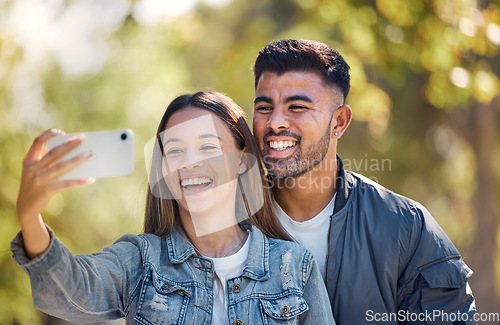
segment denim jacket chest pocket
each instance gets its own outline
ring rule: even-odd
[[[264,324],[268,325],[299,324],[299,317],[308,311],[309,307],[304,296],[303,290],[298,287],[293,287],[283,290],[280,285],[279,277],[273,277],[264,281],[254,281],[248,278],[241,277],[232,279],[227,282],[229,296],[228,299],[228,311],[230,324]]]
[[[202,303],[201,300],[207,300],[206,294],[195,281],[191,281],[179,282],[161,275],[153,270],[145,275],[139,298],[137,312],[134,319],[140,324],[149,325],[161,325],[182,324],[194,322],[196,318],[196,313],[189,311],[194,304]]]
[[[260,298],[259,301],[261,309],[263,312],[263,318],[264,324],[298,324],[299,316],[308,310],[309,308],[305,300],[301,294],[297,293],[289,293],[279,298]]]

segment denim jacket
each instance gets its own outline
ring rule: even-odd
[[[43,254],[30,261],[26,256],[21,232],[11,243],[13,257],[30,277],[35,306],[46,313],[71,321],[86,322],[125,318],[128,324],[160,325],[173,324],[211,324],[213,303],[214,269],[210,260],[197,255],[193,248],[177,230],[163,238],[150,234],[133,235],[129,234],[122,236],[112,245],[95,254],[72,255],[68,249],[54,237],[53,232],[49,229],[51,236],[50,246]],[[242,275],[228,280],[228,317],[231,324],[335,324],[331,311],[327,293],[316,262],[310,253],[295,243],[268,238],[253,226],[248,257]]]

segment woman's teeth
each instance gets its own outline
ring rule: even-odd
[[[269,144],[270,147],[275,150],[283,150],[296,145],[297,141],[289,140],[285,141],[270,141]]]
[[[186,178],[181,180],[181,186],[185,187],[195,185],[202,185],[209,184],[213,181],[210,178],[206,177],[198,177],[196,178]]]

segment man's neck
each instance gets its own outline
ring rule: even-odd
[[[324,209],[332,199],[336,192],[337,170],[335,166],[334,170],[330,169],[311,170],[299,177],[287,179],[273,179],[274,184],[273,193],[276,201],[286,214],[296,221],[300,222],[312,219]]]

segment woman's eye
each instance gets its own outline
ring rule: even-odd
[[[166,150],[166,155],[168,156],[172,156],[181,154],[183,151],[182,149],[178,148],[171,148],[173,149]]]
[[[215,145],[211,144],[206,144],[201,147],[201,150],[206,151],[211,151],[219,149],[219,147]]]

